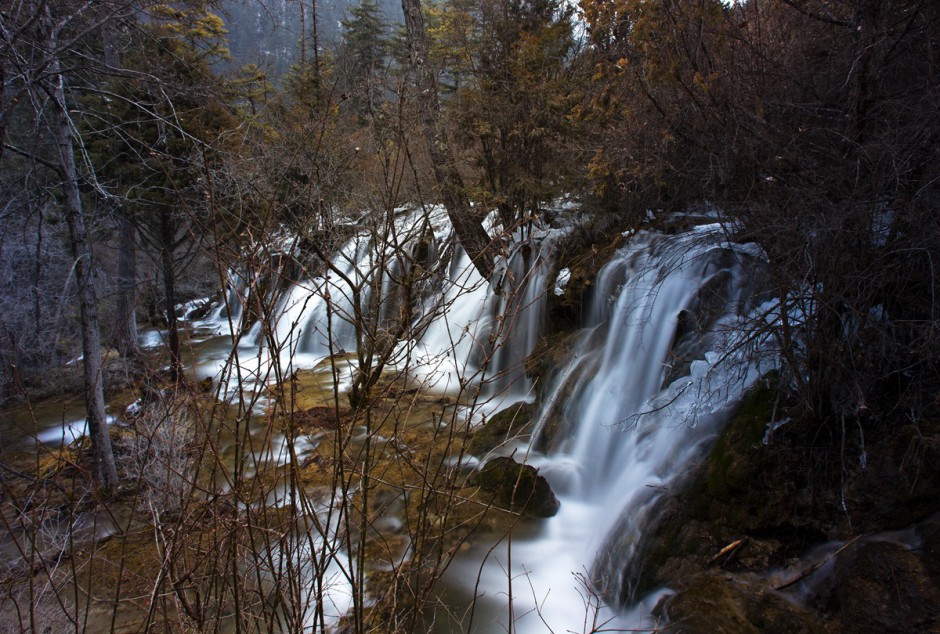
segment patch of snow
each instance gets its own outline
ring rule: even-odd
[[[569,268],[564,268],[559,273],[556,279],[554,290],[555,296],[560,296],[564,295],[567,285],[570,280],[571,272]]]
[[[134,418],[138,417],[142,411],[142,399],[138,399],[131,403],[125,410],[125,414],[127,417]]]

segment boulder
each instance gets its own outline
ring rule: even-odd
[[[486,423],[475,432],[468,445],[468,451],[473,455],[482,456],[520,435],[527,432],[530,426],[533,407],[527,403],[518,403],[504,409],[490,418]]]
[[[518,463],[511,457],[500,457],[489,460],[473,479],[473,483],[482,490],[492,494],[494,503],[514,511],[534,517],[544,518],[553,517],[561,506],[547,480],[532,466]]]
[[[883,541],[868,543],[859,548],[856,556],[837,571],[834,586],[827,605],[828,611],[836,617],[831,631],[852,631],[860,634],[926,632],[940,632],[940,591],[932,583],[928,572],[917,554],[898,544]]]
[[[690,634],[740,634],[761,632],[767,634],[812,634],[823,631],[819,622],[810,611],[792,602],[765,586],[738,582],[726,576],[717,574],[702,574],[687,580],[676,594],[663,600],[656,608],[658,615],[668,620],[670,625],[665,628],[664,632]]]

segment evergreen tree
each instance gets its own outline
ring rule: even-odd
[[[122,201],[122,212],[132,219],[145,245],[157,255],[162,275],[163,318],[167,322],[172,379],[182,378],[182,362],[176,312],[178,274],[193,259],[207,234],[200,226],[207,215],[204,174],[218,158],[215,147],[223,132],[232,128],[237,121],[234,110],[224,101],[225,87],[212,72],[210,63],[225,56],[223,22],[198,2],[174,6],[160,5],[152,7],[151,19],[142,27],[141,37],[120,61],[125,74],[109,86],[109,95],[87,98],[86,105],[96,104],[100,110],[86,119],[86,139],[97,163],[108,166],[110,192]]]
[[[559,0],[478,0],[468,14],[476,21],[469,41],[472,71],[462,88],[455,108],[460,133],[473,148],[480,171],[477,193],[486,207],[494,206],[499,210],[504,226],[510,227],[538,209],[541,202],[561,193],[569,155],[566,147],[571,135],[569,116],[575,95],[570,56],[574,45],[570,7]]]
[[[339,62],[343,75],[345,91],[352,103],[354,109],[358,114],[371,116],[377,111],[379,102],[385,97],[385,78],[391,47],[387,24],[382,15],[378,4],[372,0],[365,0],[360,4],[351,8],[349,16],[342,21],[343,29],[343,39]]]

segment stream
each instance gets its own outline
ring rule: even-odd
[[[752,246],[730,243],[719,224],[703,224],[673,236],[648,230],[625,236],[624,244],[600,269],[584,300],[582,329],[571,335],[570,351],[538,387],[525,373],[525,361],[541,339],[551,294],[563,295],[567,279],[554,262],[556,245],[568,235],[567,229],[537,227],[516,234],[497,273],[499,294],[481,280],[461,250],[454,246],[441,212],[422,224],[407,214],[400,219],[401,244],[433,234],[423,267],[434,272],[420,297],[423,306],[407,344],[401,344],[389,367],[403,368],[422,387],[445,394],[476,385],[483,404],[466,412],[474,422],[520,400],[536,401],[536,428],[529,438],[501,448],[497,453],[523,458],[549,480],[562,505],[555,518],[528,521],[500,543],[479,539],[457,555],[442,579],[438,597],[449,608],[434,615],[436,631],[504,632],[589,631],[603,624],[610,629],[651,627],[650,610],[668,589],[646,597],[633,596],[630,579],[624,577],[650,510],[661,495],[680,485],[694,463],[704,455],[743,392],[774,365],[773,357],[761,352],[761,342],[743,339],[744,323],[757,307],[753,276],[761,257]],[[242,307],[250,301],[244,280],[233,274],[227,300],[200,319],[189,321],[188,371],[194,379],[212,377],[218,384],[223,368],[234,368],[222,381],[221,393],[233,398],[238,389],[260,390],[274,361],[282,362],[285,373],[315,367],[332,353],[354,351],[356,339],[346,316],[353,314],[351,280],[373,289],[384,287],[365,278],[376,268],[394,271],[392,260],[357,235],[338,252],[333,271],[288,285],[276,299],[274,331],[266,338],[257,323],[238,333]],[[6,448],[66,444],[84,428],[80,401],[69,405],[47,404],[32,414],[5,414],[0,427]],[[142,333],[143,345],[161,345],[159,330]],[[239,339],[237,363],[232,364],[232,324]],[[390,312],[398,299],[391,293],[382,298],[383,311]],[[348,606],[340,588],[333,603],[336,613]],[[276,438],[269,459],[279,460]],[[352,373],[340,378],[346,386]]]

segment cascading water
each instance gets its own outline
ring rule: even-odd
[[[487,389],[492,394],[503,394],[517,398],[528,398],[532,390],[531,380],[526,376],[524,362],[534,349],[542,333],[548,295],[546,290],[553,267],[556,241],[568,232],[557,230],[529,230],[527,239],[522,239],[521,229],[511,252],[498,276],[496,284],[501,294],[490,297],[491,310],[489,316],[491,327],[495,332],[494,351],[489,366]]]
[[[553,264],[554,243],[566,231],[534,227],[514,232],[509,240],[508,255],[498,264],[497,294],[481,279],[465,252],[455,242],[449,221],[442,208],[399,214],[380,245],[375,231],[355,232],[320,274],[289,285],[280,295],[268,319],[255,321],[241,337],[238,370],[242,381],[263,382],[275,358],[288,373],[298,368],[311,368],[330,355],[356,351],[355,321],[371,318],[356,311],[368,306],[373,294],[377,294],[374,320],[390,321],[402,302],[397,284],[408,271],[418,269],[420,277],[413,292],[418,306],[411,329],[391,364],[405,368],[426,386],[449,391],[470,384],[482,385],[485,396],[498,396],[497,404],[531,396],[531,385],[524,372],[523,362],[539,338],[546,304],[544,289]],[[227,332],[230,323],[237,328],[245,326],[245,304],[253,304],[247,275],[230,274],[229,309],[222,305],[203,323]],[[232,360],[217,358],[203,368],[203,375],[217,375],[219,368]]]
[[[537,536],[517,538],[505,547],[463,558],[453,564],[449,580],[475,579],[479,568],[481,593],[474,631],[504,631],[511,620],[516,631],[543,631],[546,623],[556,631],[581,631],[594,619],[615,619],[619,627],[641,626],[649,604],[628,615],[617,615],[618,606],[629,592],[622,579],[649,511],[662,492],[675,485],[715,435],[729,408],[762,371],[737,342],[738,321],[749,309],[753,250],[726,242],[717,224],[672,237],[650,232],[637,235],[600,271],[592,299],[588,327],[580,333],[571,358],[558,370],[556,383],[543,400],[539,429],[564,430],[563,439],[554,443],[546,455],[530,448],[527,460],[549,479],[561,501],[560,514],[545,522]],[[693,351],[693,361],[670,357],[675,350]],[[672,365],[688,367],[687,375],[673,379]],[[512,606],[506,608],[506,595],[513,596]]]
[[[748,247],[728,243],[718,225],[707,225],[673,236],[650,232],[638,233],[602,268],[593,287],[586,326],[542,398],[538,430],[526,458],[548,478],[562,502],[559,515],[541,524],[537,534],[511,541],[511,566],[506,548],[459,556],[447,575],[453,591],[477,602],[473,631],[504,631],[510,621],[521,631],[585,629],[585,618],[614,619],[623,627],[639,626],[655,596],[631,615],[618,614],[618,605],[633,601],[629,580],[624,578],[649,512],[663,491],[675,486],[717,433],[729,407],[763,370],[738,341],[739,321],[752,309],[749,273],[760,256]],[[438,209],[430,214],[403,214],[395,221],[399,237],[387,247],[417,253],[419,240],[428,240],[423,282],[410,340],[401,343],[396,361],[427,386],[446,390],[477,383],[494,404],[529,397],[532,389],[523,364],[540,337],[552,272],[555,240],[565,231],[538,229],[528,235],[514,235],[492,292],[454,241],[444,214]],[[278,301],[271,332],[263,333],[259,324],[244,349],[259,377],[272,348],[288,367],[311,367],[332,352],[354,351],[354,292],[362,302],[373,292],[382,292],[376,319],[389,319],[398,300],[388,280],[401,277],[407,269],[366,235],[355,235],[347,242],[327,272],[291,286]],[[475,579],[480,574],[479,586],[460,587],[460,579]],[[505,606],[511,586],[512,607]]]

